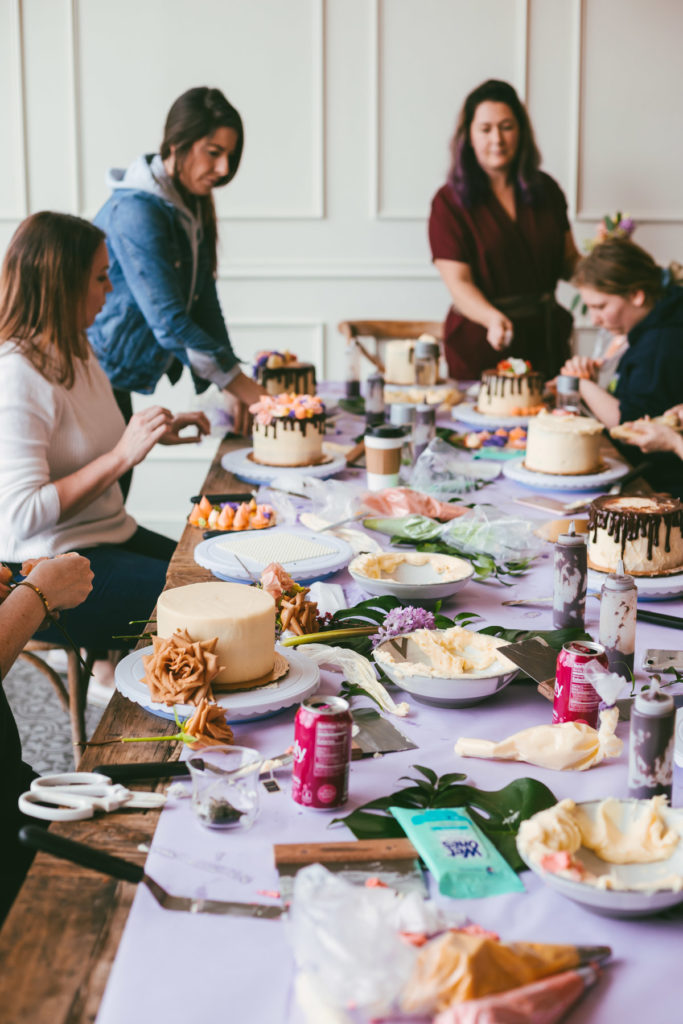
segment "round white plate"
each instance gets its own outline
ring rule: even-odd
[[[463,558],[452,557],[451,562],[460,564],[465,575],[457,580],[443,581],[438,573],[429,562],[424,565],[412,565],[406,562],[400,564],[395,571],[395,579],[381,578],[370,578],[354,570],[355,558],[349,565],[349,573],[362,589],[369,594],[379,596],[390,595],[402,600],[431,601],[450,596],[464,587],[474,574],[474,567]]]
[[[448,708],[461,708],[476,704],[492,696],[504,688],[516,677],[520,670],[516,668],[509,672],[486,677],[466,676],[455,678],[448,678],[414,675],[407,676],[395,671],[396,667],[374,659],[395,685],[411,694],[419,701],[431,705]],[[373,654],[382,649],[389,641],[385,641],[377,646]]]
[[[607,464],[608,468],[599,473],[579,475],[548,474],[529,470],[523,465],[524,457],[503,464],[503,473],[506,477],[526,486],[554,490],[599,490],[608,485],[615,482],[628,473],[630,467],[622,461],[610,456],[605,456],[604,460]]]
[[[195,560],[200,566],[209,569],[217,578],[233,582],[251,583],[257,581],[266,565],[273,561],[278,561],[297,583],[322,579],[345,567],[353,556],[352,548],[347,542],[327,532],[319,534],[298,526],[276,525],[263,536],[264,542],[275,542],[271,557],[261,560],[242,553],[251,545],[258,532],[227,534],[210,538],[197,545],[194,554]],[[286,552],[278,553],[279,538],[292,535],[300,537],[330,549],[327,553],[309,558],[286,560]]]
[[[252,451],[250,447],[235,450],[227,453],[222,457],[221,463],[224,469],[232,473],[240,479],[253,484],[269,484],[273,482],[279,482],[284,483],[294,475],[301,475],[312,476],[323,479],[334,475],[347,468],[344,456],[331,457],[329,461],[316,465],[293,467],[286,467],[266,466],[255,462],[248,457]]]
[[[289,671],[283,678],[263,687],[234,693],[219,693],[215,695],[217,702],[227,710],[227,721],[240,722],[268,717],[303,700],[317,690],[319,683],[319,669],[307,656],[291,648],[286,648],[276,645],[276,649],[289,662]],[[174,720],[174,708],[151,700],[148,688],[144,681],[144,668],[142,657],[153,652],[152,646],[129,653],[117,664],[115,670],[115,684],[122,695],[156,716]],[[178,704],[174,706],[180,720],[184,721],[196,711],[195,706]]]
[[[586,883],[569,880],[559,875],[547,872],[531,861],[519,849],[520,855],[530,869],[547,885],[561,894],[593,911],[607,916],[621,918],[652,915],[683,902],[683,891],[627,889],[623,890],[603,890]],[[666,860],[647,864],[608,865],[593,852],[582,847],[576,855],[588,870],[599,876],[609,871],[627,884],[646,883],[670,874],[683,875],[683,841],[679,841],[671,857]],[[648,801],[619,800],[621,816],[619,822],[621,829]],[[683,809],[666,808],[663,813],[665,820],[683,836]],[[601,802],[597,800],[577,804],[592,816]]]
[[[667,576],[653,577],[634,577],[638,592],[638,600],[664,600],[683,595],[683,572]],[[588,588],[599,593],[608,573],[588,568]]]
[[[512,427],[528,425],[530,416],[510,416],[481,414],[474,403],[462,403],[453,407],[451,415],[454,420],[463,422],[470,425],[484,427]]]

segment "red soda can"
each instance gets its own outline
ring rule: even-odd
[[[292,798],[299,804],[315,809],[337,808],[346,801],[348,793],[348,777],[351,748],[352,717],[349,710],[349,703],[340,697],[321,695],[315,695],[306,699],[298,709],[295,720],[294,756],[292,784]]]
[[[552,723],[560,723],[574,721],[582,721],[596,729],[598,724],[600,697],[592,685],[584,678],[585,666],[593,660],[607,668],[608,662],[604,645],[590,641],[577,640],[565,643],[558,657],[554,693]]]

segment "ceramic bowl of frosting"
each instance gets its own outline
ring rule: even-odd
[[[377,646],[373,652],[375,661],[395,684],[412,695],[420,702],[442,707],[459,708],[473,705],[493,696],[509,684],[520,670],[497,650],[507,641],[457,627],[446,630],[417,630],[385,641]]]
[[[522,823],[517,838],[517,846],[522,859],[543,882],[555,891],[594,912],[616,918],[639,917],[655,914],[683,902],[683,809],[668,807],[660,796],[649,800],[635,800],[611,798],[577,803],[566,799]]]
[[[362,589],[374,596],[392,595],[401,600],[435,601],[452,595],[464,587],[474,574],[474,568],[468,560],[452,556],[410,551],[402,552],[383,551],[358,555],[349,563],[349,573]]]

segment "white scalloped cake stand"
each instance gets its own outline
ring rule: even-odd
[[[347,542],[329,533],[318,534],[299,526],[276,525],[268,531],[267,539],[277,541],[278,534],[301,536],[332,550],[328,553],[309,558],[288,560],[284,557],[270,558],[264,561],[242,554],[240,549],[253,543],[254,533],[233,533],[210,538],[197,545],[194,553],[195,561],[204,568],[208,569],[221,580],[244,583],[253,582],[259,579],[262,571],[270,561],[277,560],[297,582],[314,581],[330,575],[345,567],[355,554]]]
[[[253,449],[249,447],[232,451],[223,455],[221,462],[223,468],[232,473],[240,479],[253,484],[268,484],[274,481],[285,483],[294,475],[305,475],[324,479],[334,475],[347,468],[344,456],[332,457],[326,462],[309,466],[287,467],[268,466],[257,463],[248,457],[252,453]]]
[[[269,717],[300,702],[317,690],[319,683],[319,669],[305,654],[276,644],[276,649],[289,662],[289,671],[284,678],[260,688],[232,693],[216,693],[216,701],[227,710],[227,721],[232,722],[242,722]],[[156,716],[174,720],[173,707],[151,701],[147,685],[143,682],[144,674],[143,656],[152,653],[152,646],[129,653],[117,665],[115,671],[115,684],[122,695]],[[179,718],[183,722],[195,712],[194,705],[179,705],[174,706]]]
[[[652,577],[634,577],[638,592],[638,600],[663,600],[670,599],[683,594],[683,572],[666,576]],[[599,593],[608,573],[589,568],[587,577],[589,589],[594,590]]]
[[[528,425],[530,416],[512,416],[483,414],[478,411],[474,403],[463,403],[453,407],[452,412],[452,418],[473,426],[485,427],[502,427],[509,428]]]
[[[604,461],[608,464],[608,468],[600,473],[577,475],[548,474],[529,470],[523,464],[523,457],[503,464],[503,474],[514,481],[530,487],[557,490],[599,490],[623,477],[629,470],[629,466],[617,459],[610,456],[604,456]]]

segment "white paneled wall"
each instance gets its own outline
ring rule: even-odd
[[[195,84],[218,85],[243,114],[246,132],[244,157],[237,179],[217,195],[221,235],[219,290],[236,350],[247,361],[261,347],[287,347],[317,364],[319,376],[340,376],[343,364],[337,321],[351,317],[440,318],[446,313],[446,293],[430,263],[426,226],[430,198],[445,178],[449,140],[463,96],[487,76],[508,79],[527,100],[546,168],[566,190],[578,243],[591,236],[601,215],[621,209],[638,220],[637,239],[663,263],[683,256],[683,132],[681,126],[683,3],[679,0],[357,0],[116,0],[0,0],[0,131],[5,159],[0,160],[0,253],[21,217],[37,209],[55,208],[92,216],[106,198],[105,171],[158,148],[166,112],[174,97]],[[200,485],[214,444],[156,450],[136,472],[129,507],[142,522],[178,536],[188,497]],[[153,398],[177,410],[198,405],[188,380],[172,388],[162,384]],[[578,345],[591,346],[591,329],[579,324]],[[571,302],[572,289],[562,284],[559,298]]]

